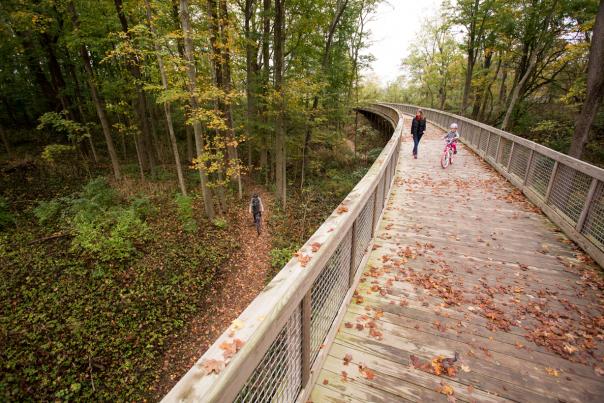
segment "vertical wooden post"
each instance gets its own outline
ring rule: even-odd
[[[552,188],[554,183],[558,168],[560,162],[556,161],[555,161],[550,178],[546,191],[544,198],[544,202],[547,204],[548,203]]]
[[[486,160],[488,157],[488,152],[491,139],[491,132],[489,131],[487,131],[488,135],[487,139],[487,143],[485,147],[484,153],[483,154],[483,158]],[[482,132],[482,127],[481,130]]]
[[[308,382],[310,378],[310,374],[311,364],[310,360],[311,324],[311,289],[308,291],[302,300],[302,330],[301,334],[302,350],[301,365],[302,363],[302,380],[301,385],[304,387]]]
[[[586,197],[584,205],[576,226],[576,229],[579,233],[582,230],[588,214],[594,196],[597,188],[598,181],[596,178],[592,178],[590,188]]]
[[[502,149],[501,145],[502,141],[502,136],[500,135],[498,135],[498,142],[495,157],[495,162],[497,165],[500,161]]]
[[[513,154],[515,144],[516,143],[512,141],[512,145],[510,150],[510,154],[508,158],[507,164],[506,165],[506,169],[508,173],[510,169],[510,166]]]
[[[531,149],[530,152],[528,159],[527,164],[525,175],[523,181],[523,186],[526,186],[528,179],[531,166],[534,156],[535,151]]]
[[[379,181],[374,192],[373,203],[373,209],[372,207],[373,213],[372,218],[371,237],[373,238],[375,234],[375,228],[377,220],[377,201],[378,193],[377,191],[379,187]]]
[[[351,288],[353,284],[356,272],[357,264],[356,260],[357,250],[357,242],[356,229],[359,218],[357,218],[353,223],[351,230],[352,231],[351,238],[351,255],[350,262],[349,279],[349,283],[348,288]],[[365,210],[363,208],[361,211]]]

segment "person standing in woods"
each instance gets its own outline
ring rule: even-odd
[[[258,194],[254,193],[250,201],[249,208],[249,213],[253,215],[253,220],[258,232],[258,235],[260,235],[260,230],[262,215],[264,209],[262,201]]]
[[[413,151],[413,157],[417,160],[418,147],[420,140],[423,135],[426,128],[426,120],[421,109],[418,109],[414,118],[411,125],[411,133],[413,137],[414,144]]]

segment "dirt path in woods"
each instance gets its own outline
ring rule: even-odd
[[[162,368],[152,392],[155,400],[160,400],[176,383],[228,327],[260,292],[264,288],[268,272],[271,268],[269,253],[271,249],[272,237],[268,223],[271,218],[273,199],[272,195],[259,187],[255,186],[248,189],[247,193],[259,193],[266,210],[263,219],[263,233],[258,236],[249,213],[247,195],[236,213],[236,219],[229,223],[231,229],[239,235],[238,239],[240,247],[226,266],[221,268],[209,291],[205,296],[206,309],[202,311],[192,320],[187,328],[179,337],[172,341],[163,359]]]

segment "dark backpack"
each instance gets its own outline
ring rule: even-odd
[[[260,212],[260,199],[257,197],[253,197],[252,200],[252,211],[254,215]]]

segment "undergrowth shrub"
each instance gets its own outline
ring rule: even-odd
[[[290,246],[288,247],[278,248],[274,248],[270,251],[271,265],[273,269],[278,270],[287,264],[293,255],[296,251],[295,247]]]
[[[228,225],[228,222],[222,217],[217,217],[217,218],[213,220],[213,223],[217,228],[222,229],[226,229]]]
[[[149,238],[150,233],[144,219],[154,213],[154,208],[148,198],[141,197],[134,199],[130,205],[124,205],[120,202],[117,191],[110,186],[104,178],[96,178],[85,185],[80,193],[74,195],[41,202],[33,211],[41,226],[55,223],[61,226],[72,235],[71,251],[83,254],[101,261],[124,260],[130,258],[136,251],[136,244]]]
[[[183,225],[185,232],[189,233],[193,233],[197,232],[198,228],[198,224],[194,217],[193,206],[193,200],[191,196],[187,196],[177,193],[174,199],[177,206],[177,210],[178,216]]]
[[[0,229],[2,229],[9,226],[10,225],[14,224],[14,217],[12,213],[10,212],[8,203],[6,199],[4,197],[0,196]]]

